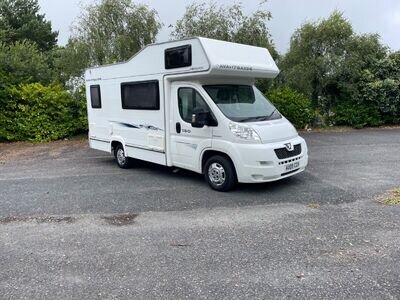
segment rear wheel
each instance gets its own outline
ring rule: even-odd
[[[126,157],[124,149],[121,144],[120,144],[116,146],[114,150],[114,155],[117,163],[119,167],[123,169],[127,169],[131,167],[132,163],[132,159],[128,157]]]
[[[204,170],[205,179],[212,189],[223,192],[226,192],[232,189],[235,185],[237,181],[236,176],[236,172],[234,166],[230,160],[222,156],[217,155],[212,157],[208,159],[205,165]]]

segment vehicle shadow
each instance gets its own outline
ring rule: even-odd
[[[337,204],[354,201],[355,197],[351,193],[322,181],[318,177],[307,171],[288,178],[273,182],[248,184],[239,184],[231,191],[227,193],[223,193],[212,190],[205,181],[203,175],[187,170],[162,166],[157,164],[136,160],[134,164],[133,168],[128,170],[122,170],[134,175],[136,171],[142,176],[149,176],[149,180],[156,182],[174,199],[179,199],[183,203],[185,199],[190,198],[191,205],[187,208],[208,208],[212,207],[261,205],[266,204],[291,203],[300,203],[304,204],[317,203],[321,204],[326,203],[333,204]],[[104,163],[110,164],[115,162],[111,159]]]

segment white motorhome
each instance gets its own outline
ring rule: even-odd
[[[307,145],[289,121],[273,106],[255,86],[256,78],[274,78],[280,72],[267,49],[203,38],[192,38],[183,40],[150,45],[146,47],[130,60],[124,63],[88,69],[86,75],[90,147],[113,153],[120,168],[128,168],[135,158],[166,166],[182,168],[203,174],[211,187],[219,191],[229,191],[237,182],[256,183],[279,180],[302,172],[308,163]]]

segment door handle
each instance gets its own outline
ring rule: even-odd
[[[176,124],[176,131],[179,135],[181,132],[181,125],[178,121]]]

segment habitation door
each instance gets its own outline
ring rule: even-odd
[[[201,94],[194,86],[188,85],[182,85],[174,84],[171,89],[171,118],[171,153],[173,165],[197,171],[201,169],[200,157],[203,150],[211,147],[213,127],[204,126],[203,128],[196,128],[192,127],[191,122],[194,109],[202,109],[210,111],[209,107]]]

